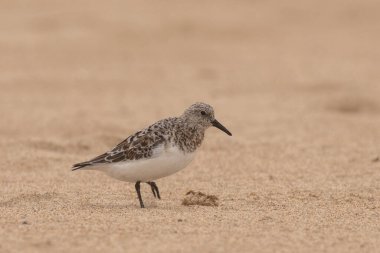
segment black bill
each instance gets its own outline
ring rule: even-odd
[[[216,119],[212,121],[212,125],[217,128],[221,130],[230,136],[232,136],[231,132],[228,131],[230,130],[228,130],[220,123],[216,120]]]

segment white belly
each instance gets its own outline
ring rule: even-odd
[[[153,158],[120,162],[108,164],[100,166],[95,166],[92,168],[104,172],[110,176],[121,181],[134,182],[140,181],[145,182],[152,181],[175,173],[184,168],[193,160],[195,153],[184,153],[176,147],[165,148],[162,146],[156,149]]]

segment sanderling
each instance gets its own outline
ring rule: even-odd
[[[211,126],[218,128],[231,136],[232,134],[220,123],[214,118],[214,110],[210,105],[203,103],[195,103],[188,108],[181,116],[163,119],[144,129],[135,133],[127,138],[111,150],[86,162],[74,164],[72,170],[85,169],[102,171],[114,178],[123,181],[131,182],[135,183],[135,187],[141,208],[145,208],[144,207],[140,191],[140,183],[144,182],[150,185],[154,197],[160,199],[160,195],[159,190],[154,180],[170,175],[186,167],[193,159],[196,151],[203,141],[205,130]]]

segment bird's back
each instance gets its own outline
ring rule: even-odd
[[[111,163],[123,162],[136,160],[153,158],[156,154],[154,151],[160,144],[173,144],[178,136],[177,131],[178,127],[181,123],[179,118],[175,117],[176,118],[169,118],[161,120],[153,124],[146,128],[131,135],[117,145],[111,150],[96,157],[88,161],[79,163],[73,165],[73,170],[75,170],[90,166]]]

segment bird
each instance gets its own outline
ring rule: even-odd
[[[77,163],[72,166],[72,171],[81,170],[96,170],[101,171],[113,178],[126,182],[135,183],[135,188],[141,209],[145,207],[142,198],[140,190],[140,184],[143,183],[150,185],[152,193],[155,198],[161,199],[160,193],[155,180],[171,175],[186,167],[194,158],[197,150],[201,145],[204,139],[205,131],[210,127],[215,127],[226,133],[227,135],[232,136],[231,132],[218,121],[215,119],[213,107],[203,102],[198,102],[193,104],[184,111],[183,114],[177,117],[171,117],[160,120],[144,129],[132,134],[109,151],[102,154],[88,161]]]

